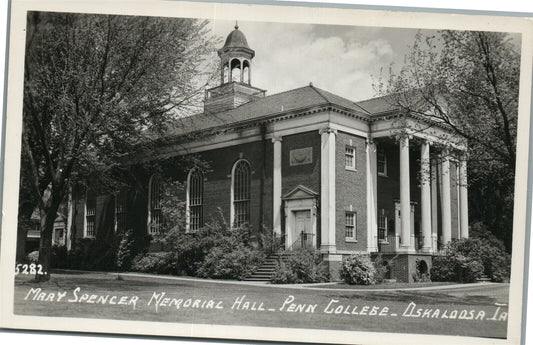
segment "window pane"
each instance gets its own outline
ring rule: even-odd
[[[161,212],[161,179],[159,175],[154,175],[151,180],[150,189],[150,215],[149,234],[160,234]]]
[[[245,223],[249,223],[250,217],[250,196],[251,170],[249,164],[245,161],[239,161],[234,170],[234,183],[233,188],[234,206],[234,222],[237,227]]]
[[[203,225],[203,201],[204,179],[202,171],[198,169],[194,169],[191,173],[189,180],[189,230],[196,230],[200,229]]]

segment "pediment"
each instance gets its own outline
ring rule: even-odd
[[[285,200],[298,199],[302,199],[315,198],[319,194],[314,191],[304,186],[300,185],[298,185],[283,196],[284,201]]]

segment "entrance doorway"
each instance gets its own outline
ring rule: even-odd
[[[285,220],[284,232],[285,236],[285,249],[312,248],[317,248],[317,223],[316,218],[317,206],[316,202],[318,194],[311,190],[303,186],[299,185],[293,189],[283,197]]]
[[[295,225],[293,229],[291,229],[292,232],[291,237],[293,240],[292,248],[312,248],[314,241],[314,234],[312,230],[311,210],[299,210],[297,211],[293,211],[294,215]]]

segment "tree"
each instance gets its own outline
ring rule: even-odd
[[[28,18],[24,77],[23,122],[21,166],[21,187],[25,192],[19,204],[32,200],[40,212],[40,233],[39,262],[47,274],[35,277],[39,280],[49,280],[50,253],[54,220],[72,182],[96,175],[101,180],[113,176],[128,154],[151,137],[147,133],[161,133],[178,121],[180,117],[196,110],[210,75],[209,56],[213,51],[214,39],[206,31],[206,22],[189,19],[178,19],[82,14],[29,12]]]
[[[483,221],[510,249],[512,236],[512,218],[514,178],[515,171],[520,57],[516,39],[505,33],[464,31],[441,31],[436,35],[418,34],[412,49],[399,73],[391,72],[389,80],[378,85],[379,91],[384,94],[392,94],[391,101],[406,114],[422,115],[446,126],[458,137],[468,141],[468,172],[470,217],[471,221]]]

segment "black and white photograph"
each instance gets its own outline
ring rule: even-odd
[[[521,344],[523,333],[524,267],[527,247],[526,208],[533,46],[532,22],[520,17],[395,12],[338,8],[171,1],[104,2],[12,1],[5,129],[1,248],[2,306],[0,325],[5,328],[264,341],[363,344],[449,343],[488,344]]]

